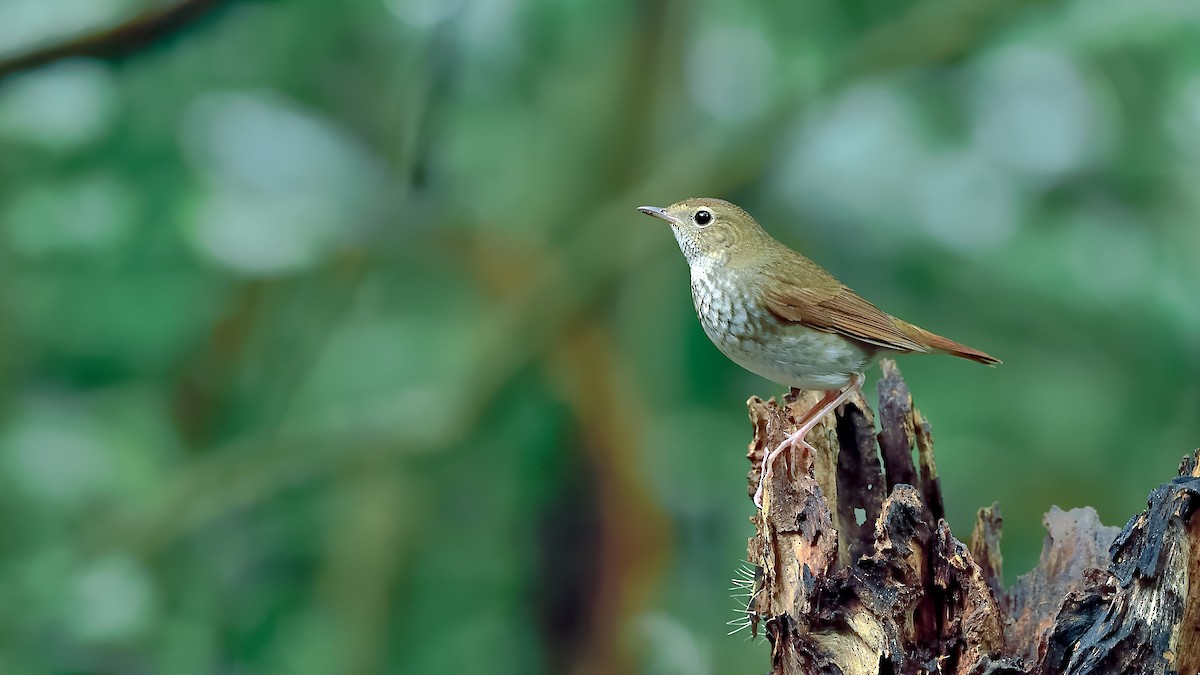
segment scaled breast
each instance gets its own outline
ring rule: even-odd
[[[745,348],[762,337],[762,319],[752,309],[748,300],[729,274],[697,266],[692,272],[692,294],[696,310],[706,334],[721,350]]]

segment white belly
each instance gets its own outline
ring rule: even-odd
[[[835,335],[814,331],[807,331],[803,333],[784,335],[775,340],[768,340],[750,352],[739,345],[721,344],[713,341],[726,356],[748,370],[773,382],[803,390],[822,390],[839,389],[849,384],[851,375],[862,371],[870,359],[868,353]]]

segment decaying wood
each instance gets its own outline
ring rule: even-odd
[[[1007,638],[1020,655],[1032,661],[1037,658],[1037,648],[1053,625],[1062,599],[1082,589],[1087,571],[1104,569],[1107,565],[1109,548],[1119,533],[1118,528],[1101,526],[1098,514],[1091,508],[1075,509],[1067,513],[1053,506],[1042,520],[1047,531],[1041,557],[1035,569],[1020,578],[1006,596],[1006,607],[1009,619]]]
[[[1177,478],[1152,492],[1147,510],[1120,529],[1103,526],[1093,509],[1053,510],[1045,517],[1047,536],[1040,563],[1007,591],[1003,589],[999,505],[980,510],[969,547],[954,537],[946,523],[929,425],[918,411],[894,363],[885,360],[879,386],[881,431],[876,432],[873,414],[859,395],[820,423],[807,439],[814,449],[794,448],[785,453],[764,487],[763,508],[754,518],[757,534],[749,543],[748,558],[758,569],[758,582],[748,609],[755,629],[761,628],[770,640],[772,673],[784,675],[826,673],[848,675],[951,673],[958,675],[1080,675],[1200,672],[1200,517],[1192,518],[1200,503],[1200,459],[1186,458]],[[749,495],[757,484],[762,458],[796,428],[796,420],[820,398],[815,392],[792,392],[781,405],[753,397],[748,403],[755,436],[749,448]]]

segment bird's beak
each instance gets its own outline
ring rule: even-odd
[[[637,210],[643,213],[666,221],[675,225],[675,219],[670,216],[664,208],[648,206],[640,206]]]

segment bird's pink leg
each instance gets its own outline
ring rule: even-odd
[[[754,503],[758,508],[762,508],[762,496],[765,482],[771,474],[772,465],[778,456],[790,447],[797,445],[807,446],[811,451],[813,447],[804,440],[807,434],[827,415],[848,399],[852,393],[860,387],[864,378],[862,374],[855,374],[848,385],[840,390],[827,391],[821,401],[802,417],[797,430],[782,442],[772,451],[764,456],[758,487],[754,496]]]

